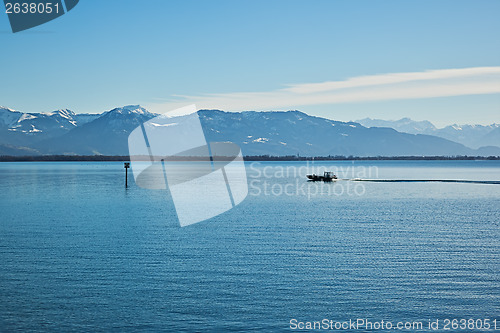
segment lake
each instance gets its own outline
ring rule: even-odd
[[[250,194],[240,205],[214,218],[181,229],[169,191],[138,188],[129,174],[129,188],[125,189],[123,162],[48,162],[0,163],[0,331],[185,332],[293,331],[290,324],[328,320],[343,322],[360,319],[373,322],[423,322],[425,332],[429,321],[439,320],[439,331],[444,331],[446,319],[470,319],[500,323],[500,185],[426,182],[406,183],[379,183],[344,180],[326,184],[306,182],[305,173],[335,170],[339,178],[500,180],[500,161],[324,161],[315,162],[246,162]],[[356,332],[370,331],[366,326]]]

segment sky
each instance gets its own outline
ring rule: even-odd
[[[417,120],[429,120],[440,127],[453,123],[485,124],[500,123],[500,1],[492,0],[415,1],[257,0],[246,1],[138,0],[82,0],[72,11],[48,23],[23,32],[12,34],[6,13],[0,13],[0,68],[1,78],[0,105],[25,112],[48,112],[66,107],[78,113],[99,113],[122,105],[139,104],[159,114],[194,102],[198,108],[215,108],[230,111],[257,110],[300,110],[309,114],[345,121],[366,118],[397,119],[408,117]]]

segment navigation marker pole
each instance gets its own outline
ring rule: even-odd
[[[130,167],[130,162],[125,162],[124,164],[125,172],[126,170],[125,175],[125,188],[129,187],[128,186],[128,170]]]

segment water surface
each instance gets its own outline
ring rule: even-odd
[[[340,321],[359,318],[400,321],[458,318],[499,318],[500,304],[500,185],[433,183],[356,183],[345,181],[324,185],[307,183],[301,175],[289,171],[308,166],[305,162],[265,162],[248,165],[249,195],[242,204],[218,217],[181,229],[168,191],[140,189],[130,180],[130,188],[124,189],[124,164],[112,162],[0,163],[0,331],[117,331],[186,331],[288,331],[291,318],[306,321],[329,319]],[[327,161],[314,164],[315,170],[336,169],[352,179],[371,167],[377,178],[500,180],[500,163],[496,161],[387,161],[344,162]]]

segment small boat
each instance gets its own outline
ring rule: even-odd
[[[338,179],[336,175],[332,172],[325,171],[323,175],[321,175],[323,176],[314,174],[310,175],[307,175],[307,178],[311,181],[320,181],[329,182]]]

